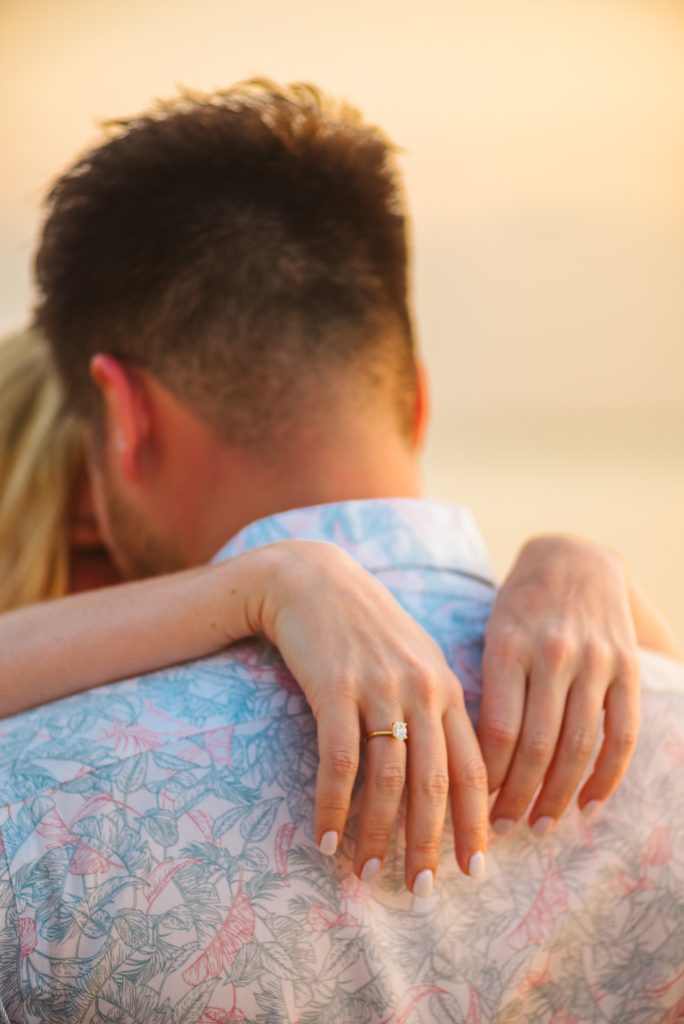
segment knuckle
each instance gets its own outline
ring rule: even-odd
[[[616,676],[629,686],[636,685],[638,686],[640,678],[640,665],[638,657],[636,653],[632,648],[626,647],[619,647],[615,654],[615,670]]]
[[[347,781],[356,775],[358,764],[358,754],[354,751],[343,748],[332,750],[328,755],[327,762],[330,776],[337,781]]]
[[[385,762],[378,770],[375,775],[375,783],[378,790],[384,795],[392,797],[398,795],[402,792],[405,781],[405,768],[403,764],[399,762]]]
[[[621,728],[616,731],[612,738],[612,743],[617,752],[622,755],[626,755],[631,754],[635,747],[637,742],[637,731],[630,728]]]
[[[523,662],[525,658],[527,647],[525,638],[519,628],[508,626],[500,626],[487,635],[489,657],[502,662]]]
[[[547,733],[540,731],[536,731],[528,734],[524,734],[520,742],[520,750],[526,760],[534,764],[539,764],[544,763],[550,759],[552,752],[550,739]]]
[[[422,862],[433,863],[438,861],[441,850],[441,837],[435,837],[418,840],[411,844],[414,856]]]
[[[375,824],[372,826],[368,826],[364,831],[365,844],[372,850],[384,849],[389,842],[391,834],[391,829],[386,826]]]
[[[575,729],[570,735],[568,739],[566,749],[568,754],[574,758],[586,758],[591,754],[594,744],[594,734],[592,730],[586,727],[580,726]]]
[[[482,739],[491,746],[497,748],[509,748],[513,746],[517,739],[517,731],[510,723],[498,720],[490,719],[480,724],[479,734]]]
[[[458,773],[457,780],[460,786],[476,792],[487,792],[487,771],[484,762],[480,759],[474,758],[464,764]]]
[[[577,642],[574,634],[568,626],[560,625],[549,629],[543,638],[541,646],[545,660],[552,665],[558,665],[570,660],[577,654]]]
[[[449,781],[448,776],[445,772],[438,770],[433,770],[420,780],[420,790],[423,797],[431,803],[438,804],[444,801],[448,792],[449,786]]]
[[[344,704],[347,704],[353,701],[357,688],[356,680],[354,674],[346,669],[340,667],[333,671],[332,678],[333,692],[337,700]]]
[[[322,815],[335,817],[348,811],[348,803],[342,799],[337,799],[333,796],[324,796],[323,798],[319,798],[317,802],[319,811]]]
[[[369,670],[367,678],[367,684],[370,691],[377,698],[385,705],[392,705],[398,695],[398,686],[393,674],[388,671],[384,671],[378,666],[373,670]]]
[[[487,829],[486,822],[471,821],[459,826],[459,834],[464,841],[464,845],[473,849],[481,848],[486,837]]]
[[[422,666],[417,666],[408,672],[408,680],[411,694],[416,697],[422,706],[431,707],[435,704],[438,696],[439,688],[436,677]]]
[[[584,658],[588,666],[595,670],[607,670],[611,665],[614,656],[614,652],[608,643],[600,638],[596,637],[591,637],[586,642],[584,646]]]

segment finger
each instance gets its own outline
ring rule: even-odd
[[[494,830],[501,835],[510,831],[525,812],[552,759],[561,729],[567,695],[571,680],[566,678],[560,669],[550,678],[539,663],[533,667],[529,685],[523,725],[512,763],[492,809],[491,814]]]
[[[628,675],[616,680],[609,688],[606,696],[604,726],[604,739],[593,772],[582,788],[578,798],[578,804],[585,815],[591,817],[615,789],[627,770],[636,745],[640,720],[640,689],[637,673],[636,678]]]
[[[406,825],[406,883],[408,890],[421,897],[426,897],[431,892],[438,865],[445,818],[449,785],[447,751],[441,715],[436,711],[432,716],[417,714],[408,719],[409,735],[407,750],[408,802]]]
[[[583,680],[578,680],[573,685],[568,696],[563,724],[557,747],[529,819],[535,834],[540,835],[551,829],[567,807],[580,782],[590,760],[599,730],[605,692],[604,679],[588,676]]]
[[[463,873],[477,879],[484,874],[488,827],[488,789],[486,769],[474,730],[465,710],[465,705],[451,705],[445,714],[444,723],[447,751],[451,809],[455,838],[456,859]]]
[[[495,631],[487,636],[483,657],[483,682],[481,708],[477,729],[477,734],[487,771],[490,792],[497,790],[503,782],[510,765],[522,726],[527,680],[527,670],[519,646],[519,642],[513,634],[502,636]]]
[[[365,766],[358,834],[354,862],[354,871],[363,881],[372,882],[379,877],[389,844],[398,816],[406,778],[406,743],[390,736],[381,736],[368,739],[364,745]],[[403,721],[401,712],[376,714],[370,721],[369,730],[390,729],[392,721]]]
[[[360,728],[358,714],[351,708],[332,705],[319,715],[317,726],[319,757],[316,791],[315,826],[319,847],[324,854],[333,855],[343,834],[359,764]]]

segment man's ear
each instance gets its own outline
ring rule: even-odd
[[[413,448],[419,452],[424,449],[430,414],[430,398],[427,371],[423,361],[416,359],[416,392],[414,410],[413,435]]]
[[[123,475],[132,482],[140,477],[149,451],[149,443],[152,438],[152,418],[150,405],[144,382],[136,372],[110,355],[98,354],[93,357],[90,364],[91,378],[101,393],[104,407],[105,425],[105,436],[113,457],[117,461]]]

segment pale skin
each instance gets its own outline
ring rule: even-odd
[[[604,751],[579,795],[582,806],[607,799],[628,766],[638,721],[638,677],[634,669],[636,637],[666,653],[676,653],[672,636],[621,569],[606,570],[608,554],[587,544],[581,571],[574,573],[580,542],[549,538],[526,548],[498,596],[486,639],[483,708],[477,736],[465,711],[462,689],[436,645],[401,609],[382,586],[343,553],[327,545],[296,542],[297,552],[263,548],[220,565],[64,600],[60,605],[40,606],[7,616],[0,626],[14,642],[14,693],[36,680],[35,703],[105,681],[211,653],[237,638],[259,632],[276,643],[307,697],[317,721],[320,757],[315,833],[325,852],[332,852],[344,828],[363,735],[397,720],[408,721],[410,745],[382,736],[365,745],[365,782],[354,868],[370,881],[381,869],[405,784],[408,788],[406,886],[425,895],[435,876],[447,801],[451,800],[457,860],[464,873],[480,874],[487,843],[490,791],[500,788],[494,816],[519,820],[548,766],[538,750],[564,750],[580,728],[591,732],[619,677],[620,700],[611,700]],[[106,445],[92,465],[95,497],[106,539],[129,575],[136,567],[135,535],[160,523],[167,529],[160,550],[178,537],[177,564],[197,565],[247,522],[283,508],[349,498],[419,494],[414,453],[372,423],[370,438],[362,438],[357,419],[337,415],[335,439],[317,434],[315,448],[297,450],[310,475],[248,460],[207,431],[205,425],[156,380],[109,357],[95,357],[92,374],[104,398]],[[572,742],[570,759],[559,753],[530,818],[558,818],[572,796],[571,781],[588,766],[589,750]],[[494,653],[516,625],[517,647],[506,663],[524,664],[508,678]],[[107,486],[126,508],[131,537],[109,517]],[[587,573],[595,579],[584,610],[575,608],[576,585]],[[571,697],[579,682],[594,695],[591,708]],[[82,677],[76,686],[71,653],[78,646]],[[35,631],[50,638],[38,653],[30,650]],[[56,651],[66,651],[63,676],[55,672]],[[593,608],[619,609],[594,623]],[[125,647],[113,641],[113,625],[126,637]],[[560,623],[565,630],[551,642],[546,635]],[[103,648],[116,650],[115,662],[100,656]],[[417,409],[416,440],[422,431],[420,402]],[[533,567],[540,559],[536,600]],[[546,744],[539,742],[539,720],[545,730]],[[47,678],[62,690],[45,691]],[[607,657],[595,659],[598,643]]]

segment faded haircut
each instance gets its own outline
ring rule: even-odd
[[[108,124],[106,141],[81,157],[56,183],[47,200],[47,216],[35,264],[39,293],[35,320],[50,342],[69,401],[80,415],[96,420],[100,402],[89,376],[90,357],[102,351],[149,372],[227,439],[257,448],[313,410],[332,382],[337,393],[348,388],[360,409],[385,405],[400,432],[410,435],[416,382],[412,328],[407,299],[407,250],[406,223],[393,145],[377,127],[365,124],[355,108],[331,101],[309,84],[282,86],[256,79],[210,95],[186,93],[139,116]]]

